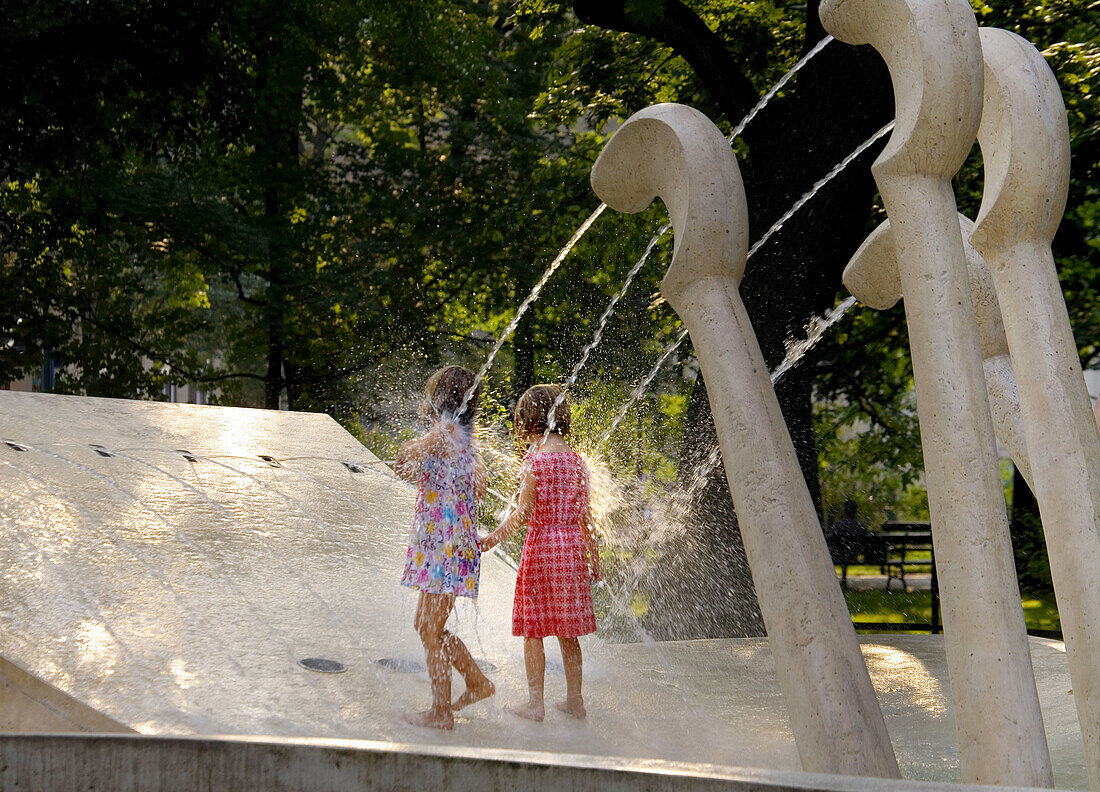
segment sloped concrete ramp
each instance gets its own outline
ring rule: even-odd
[[[413,491],[335,422],[324,415],[0,392],[0,657],[0,728],[15,731],[134,731],[148,735],[265,735],[293,740],[311,738],[365,740],[442,751],[537,751],[565,755],[797,770],[799,763],[765,640],[619,644],[584,638],[587,721],[580,723],[552,710],[541,725],[504,714],[501,704],[525,696],[521,641],[509,635],[514,570],[496,554],[485,559],[479,603],[461,602],[453,624],[498,686],[498,696],[464,711],[453,734],[417,729],[401,721],[401,712],[426,706],[430,695],[421,649],[411,625],[416,595],[398,585],[412,509]],[[958,763],[941,640],[931,636],[868,637],[863,648],[905,776],[922,780],[955,781]],[[1057,642],[1033,639],[1031,648],[1059,786],[1084,789],[1088,784],[1063,651]],[[550,700],[565,695],[560,663],[550,641],[547,684]],[[298,662],[309,657],[337,661],[347,669],[331,675],[308,670]]]

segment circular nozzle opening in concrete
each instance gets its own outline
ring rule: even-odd
[[[298,664],[302,667],[312,671],[323,673],[342,673],[348,669],[344,664],[334,660],[322,658],[305,658],[299,660]]]

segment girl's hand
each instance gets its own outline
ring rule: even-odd
[[[600,581],[602,578],[602,571],[598,556],[593,556],[590,560],[589,564],[591,577],[593,581]]]

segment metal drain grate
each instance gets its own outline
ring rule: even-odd
[[[348,669],[344,664],[334,660],[322,658],[306,658],[298,661],[299,665],[308,670],[323,673],[342,673]]]

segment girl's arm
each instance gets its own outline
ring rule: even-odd
[[[598,581],[602,578],[602,573],[599,556],[598,545],[594,523],[591,516],[590,508],[586,505],[581,524],[588,556],[588,560],[591,573],[592,579]]]
[[[474,493],[475,499],[480,500],[485,496],[488,488],[488,478],[487,469],[480,452],[475,452],[474,465]]]
[[[422,437],[415,440],[407,441],[400,446],[395,459],[394,470],[397,476],[407,481],[415,482],[424,456],[421,443]]]
[[[520,487],[516,507],[505,519],[497,529],[480,541],[481,551],[487,551],[509,536],[529,519],[535,504],[536,484],[534,474],[530,468],[525,468],[520,481]]]
[[[440,424],[436,424],[427,432],[419,438],[405,442],[400,447],[395,458],[394,471],[401,478],[415,483],[420,471],[421,462],[431,453],[439,453],[443,440],[444,429]]]

